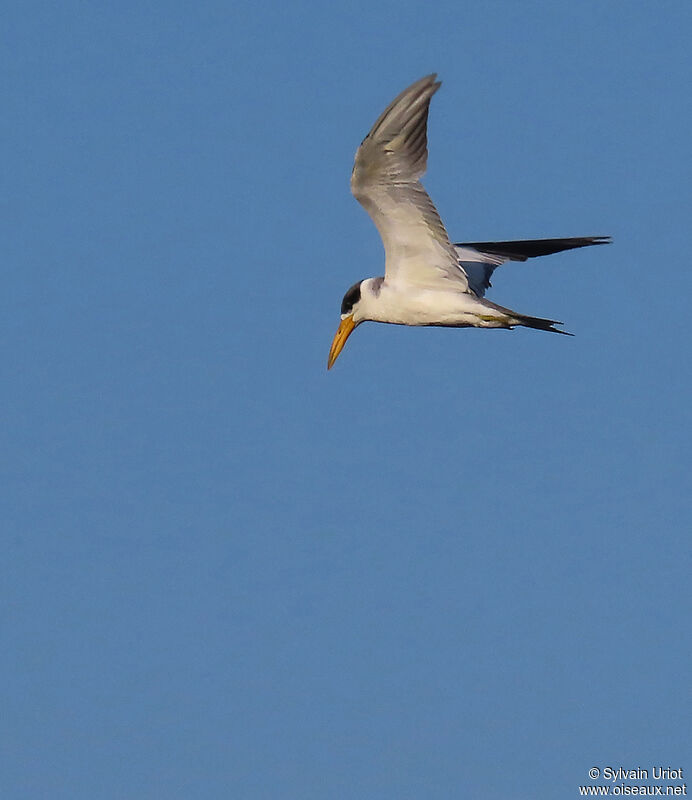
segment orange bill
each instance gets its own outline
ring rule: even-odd
[[[327,367],[329,371],[333,365],[344,346],[348,338],[356,326],[352,315],[348,315],[342,319],[338,329],[335,335],[330,349]]]

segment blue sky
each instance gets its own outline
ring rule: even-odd
[[[574,797],[592,766],[692,768],[690,476],[690,161],[692,9],[685,2],[357,2],[337,7],[316,2],[81,3],[10,3],[3,16],[3,176],[1,325],[2,569],[3,798],[105,798],[541,798]],[[524,313],[561,319],[574,336],[362,325],[328,375],[325,363],[344,291],[355,281],[384,271],[380,238],[347,187],[355,148],[386,104],[406,85],[433,70],[444,80],[430,111],[428,188],[455,241],[611,234],[615,244],[505,267],[496,274],[491,299]]]

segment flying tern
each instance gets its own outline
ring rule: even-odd
[[[420,181],[427,165],[427,119],[431,99],[440,86],[434,73],[414,83],[397,96],[379,117],[357,150],[351,178],[351,191],[374,221],[385,247],[385,276],[360,280],[347,291],[341,304],[341,321],[332,343],[327,366],[331,368],[353,330],[362,322],[369,321],[416,326],[472,327],[509,329],[520,326],[569,335],[553,326],[563,324],[553,320],[524,315],[489,301],[484,296],[494,270],[502,264],[587,246],[608,243],[611,238],[602,236],[514,241],[452,243],[434,205]]]

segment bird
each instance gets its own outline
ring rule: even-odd
[[[414,326],[468,327],[510,329],[520,326],[572,336],[554,326],[563,324],[555,320],[525,315],[489,301],[485,297],[494,269],[509,261],[522,261],[567,250],[610,243],[610,236],[598,236],[508,241],[452,243],[433,203],[420,181],[427,167],[427,125],[430,101],[442,84],[433,73],[411,84],[392,101],[378,118],[356,152],[350,183],[352,193],[370,215],[381,237],[385,251],[385,276],[362,279],[348,289],[341,303],[341,319],[329,351],[327,370],[331,369],[353,330],[365,321]]]

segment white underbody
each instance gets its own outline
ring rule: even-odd
[[[354,309],[354,322],[372,321],[413,326],[498,327],[520,324],[519,320],[510,316],[502,309],[467,292],[458,290],[453,284],[442,289],[392,284],[386,280],[369,278],[361,283],[361,299]]]

